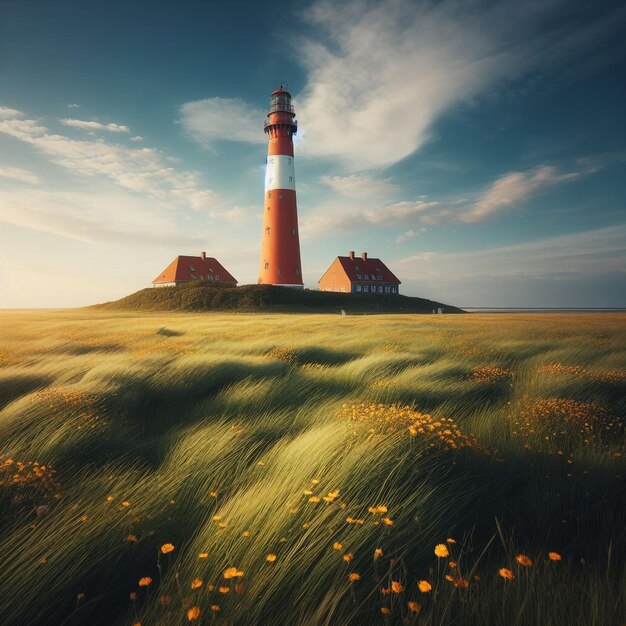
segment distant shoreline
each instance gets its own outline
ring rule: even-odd
[[[621,308],[617,307],[611,308],[594,307],[582,308],[553,308],[529,307],[525,308],[519,307],[459,307],[470,313],[626,313],[626,308]]]

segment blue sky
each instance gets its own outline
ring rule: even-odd
[[[465,306],[626,306],[626,45],[619,39],[626,26],[626,9],[616,2],[411,1],[345,2],[46,2],[6,1],[0,3],[0,307],[77,306],[116,298],[146,286],[178,254],[206,253],[217,257],[241,283],[256,282],[261,228],[265,137],[262,129],[269,93],[282,82],[293,93],[300,130],[295,144],[303,274],[311,289],[335,256],[354,250],[383,258],[403,282],[402,292]]]

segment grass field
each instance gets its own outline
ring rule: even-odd
[[[129,313],[96,311],[0,312],[0,620],[4,624],[105,624],[352,625],[363,624],[564,625],[618,625],[626,622],[626,498],[625,493],[626,317],[621,315],[560,315],[371,316]]]

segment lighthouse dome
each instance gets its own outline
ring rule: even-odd
[[[291,94],[280,86],[281,88],[273,92],[270,97],[270,103],[268,111],[268,115],[275,112],[286,112],[294,115],[294,109],[292,103]]]

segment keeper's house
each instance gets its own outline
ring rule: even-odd
[[[237,281],[215,258],[207,257],[205,252],[201,252],[201,256],[178,256],[167,266],[163,272],[152,281],[153,287],[159,287],[174,286],[193,281],[214,281],[215,283],[233,286],[237,286]]]
[[[379,258],[369,258],[366,252],[362,253],[360,257],[356,257],[354,252],[350,251],[349,256],[338,256],[318,282],[321,291],[356,293],[398,294],[401,282],[387,267]]]

